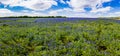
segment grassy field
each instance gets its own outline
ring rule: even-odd
[[[92,21],[86,20],[82,20],[71,22],[62,22],[54,23],[48,22],[36,23],[32,21],[35,19],[20,19],[18,20],[0,20],[0,56],[120,56],[120,23],[110,20],[96,20]]]

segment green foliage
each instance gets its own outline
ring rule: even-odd
[[[49,24],[41,23],[33,23],[30,21],[28,22],[27,20],[25,21],[29,23],[23,24],[22,22],[25,20],[15,20],[17,21],[12,23],[14,24],[1,24],[5,22],[5,21],[1,23],[0,28],[0,56],[120,56],[120,24],[115,22],[105,20],[89,21],[85,20],[85,21],[65,22],[55,23],[47,23]],[[21,22],[19,24],[15,23],[17,22]]]

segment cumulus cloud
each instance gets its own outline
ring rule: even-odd
[[[20,16],[24,15],[35,16],[52,16],[50,15],[55,16],[60,16],[58,15],[62,16],[75,17],[96,17],[105,16],[109,16],[114,14],[115,15],[119,15],[120,17],[120,13],[116,12],[117,13],[109,13],[109,11],[113,8],[109,6],[105,7],[103,7],[103,3],[112,1],[110,0],[72,0],[68,1],[68,0],[67,1],[63,0],[57,0],[64,4],[66,3],[72,8],[66,8],[54,10],[51,10],[46,13],[40,11],[42,11],[48,9],[53,5],[56,5],[57,7],[57,2],[54,0],[0,0],[0,3],[2,3],[6,5],[10,5],[11,7],[14,6],[12,7],[16,6],[20,6],[31,9],[34,11],[24,10],[21,12],[13,12],[7,9],[0,9],[0,15],[5,16]],[[83,8],[90,8],[92,9],[88,12]],[[97,16],[94,16],[95,15]]]
[[[101,8],[92,10],[91,12],[96,13],[98,12],[105,13],[111,10],[112,7],[108,6],[110,7]]]
[[[60,0],[61,3],[65,4],[66,2],[64,0]]]
[[[112,0],[71,0],[67,3],[73,8],[73,10],[80,12],[85,12],[84,8],[88,7],[92,9],[93,10],[98,10],[96,9],[100,10],[98,9],[103,7],[102,4],[106,2],[110,2]]]
[[[48,13],[51,15],[53,15],[60,16],[58,15],[64,16],[68,16],[69,13],[69,15],[72,14],[73,10],[69,8],[62,8],[64,9],[52,10]]]
[[[120,10],[119,12],[115,12],[115,14],[119,14],[120,16]]]
[[[51,15],[57,16],[56,15],[59,13],[57,11],[52,11],[48,13]]]
[[[14,12],[7,9],[0,9],[0,17],[9,16],[22,16],[26,15],[31,16],[61,16],[74,17],[102,17],[105,16],[103,17],[108,16],[106,17],[111,16],[120,16],[120,12],[110,13],[111,12],[107,13],[90,13],[92,12],[85,13],[81,12],[83,13],[79,12],[74,12],[72,9],[68,8],[63,8],[65,9],[53,10],[48,13],[44,13],[35,11],[31,11],[23,10],[23,12]],[[98,10],[101,11],[102,10],[103,12],[103,9]]]
[[[90,11],[92,12],[76,12],[73,10],[69,8],[65,8],[57,10],[53,10],[49,12],[51,13],[48,14],[54,15],[54,14],[59,16],[59,15],[63,16],[74,17],[92,17],[90,18],[94,17],[92,18],[99,17],[106,17],[111,16],[109,17],[116,16],[120,16],[120,12],[113,13],[109,12],[106,11],[108,11],[112,8],[110,7],[104,7],[106,8],[102,8],[95,10]],[[106,12],[107,12],[107,13],[106,14]]]
[[[57,2],[53,0],[0,0],[1,3],[12,6],[22,6],[30,9],[37,10],[44,10],[48,9],[53,5],[57,5]]]
[[[27,12],[27,10],[22,12],[14,12],[7,9],[0,9],[0,17],[11,16],[22,16],[26,15],[31,16],[46,16],[49,15],[44,13],[32,11],[30,12],[31,11]]]
[[[0,14],[5,13],[13,13],[13,12],[7,9],[0,9]]]
[[[15,13],[7,9],[0,9],[0,17],[9,16],[13,13]]]

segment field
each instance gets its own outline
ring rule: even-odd
[[[0,21],[0,56],[120,56],[120,21],[118,20],[103,19],[89,18],[63,18],[50,18],[42,19],[44,18],[39,19],[35,18],[1,18]]]

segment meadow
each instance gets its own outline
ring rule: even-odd
[[[0,56],[120,56],[120,22],[119,20],[103,19],[95,19],[97,18],[92,19],[86,18],[84,21],[84,18],[79,19],[69,18],[63,18],[65,19],[59,18],[42,19],[32,18],[1,18],[0,21]]]

